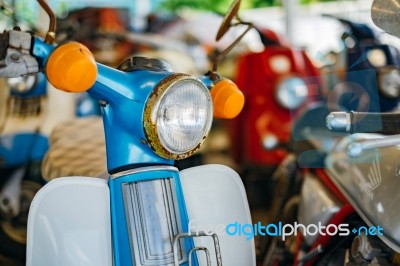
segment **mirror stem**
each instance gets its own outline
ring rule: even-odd
[[[56,18],[54,13],[50,7],[46,2],[45,0],[37,0],[40,5],[48,15],[49,17],[50,22],[49,23],[49,28],[45,38],[45,42],[49,44],[51,44],[54,42],[55,38],[56,22]]]
[[[247,33],[249,30],[253,28],[253,24],[251,23],[247,23],[241,22],[240,24],[248,25],[247,29],[228,47],[217,56],[216,57],[214,60],[214,62],[212,72],[217,72],[218,68],[218,65],[231,50],[238,44]]]

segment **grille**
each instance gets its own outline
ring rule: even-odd
[[[174,265],[174,254],[173,241],[175,236],[182,232],[182,228],[179,209],[177,202],[176,192],[174,179],[170,178],[127,183],[123,185],[123,192],[125,204],[125,209],[129,235],[131,251],[134,265]],[[179,262],[181,263],[186,261],[185,249],[183,239],[178,242],[178,254]]]

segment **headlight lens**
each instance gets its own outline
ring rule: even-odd
[[[174,74],[164,80],[155,88],[146,105],[145,115],[144,119],[145,123],[145,130],[148,141],[153,150],[160,156],[164,158],[179,160],[190,156],[198,149],[210,130],[213,116],[213,107],[210,93],[206,86],[195,78],[181,74]]]
[[[297,108],[305,102],[307,95],[308,90],[304,80],[298,77],[291,77],[285,79],[279,83],[276,95],[278,101],[282,106],[286,108],[293,109]]]
[[[379,88],[382,94],[386,96],[391,98],[395,98],[400,97],[400,71],[398,68],[392,67],[390,68],[384,68],[380,70],[378,76],[379,84]]]
[[[32,90],[36,83],[36,74],[32,75],[30,75],[12,78],[7,78],[7,84],[12,93],[26,93]]]

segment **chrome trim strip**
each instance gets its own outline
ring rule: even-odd
[[[174,258],[174,249],[172,240],[177,233],[182,232],[182,225],[180,219],[180,211],[178,205],[174,179],[170,178],[149,180],[136,182],[124,183],[123,188],[125,211],[132,257],[134,261],[134,265],[149,265],[168,265],[172,266]],[[186,262],[186,254],[184,241],[182,240],[177,243],[177,255],[180,263]]]
[[[129,175],[134,174],[152,171],[157,171],[164,170],[176,172],[180,172],[179,171],[176,167],[170,166],[145,166],[147,167],[142,167],[128,170],[122,171],[111,175],[110,178],[113,179]]]

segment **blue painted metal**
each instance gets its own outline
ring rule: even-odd
[[[29,91],[24,93],[25,92],[19,93],[21,92],[16,92],[12,91],[10,92],[11,96],[22,98],[36,97],[45,96],[47,92],[47,81],[45,75],[42,73],[37,73],[36,76],[36,83],[32,89],[32,90]]]
[[[40,38],[35,36],[33,40],[34,46],[33,44],[33,49],[32,53],[36,58],[38,60],[39,66],[43,68],[45,64],[47,61],[48,57],[50,54],[55,48],[53,45],[47,44]]]
[[[107,161],[109,172],[113,172],[130,165],[156,164],[169,165],[173,165],[173,160],[165,159],[155,154],[148,144],[144,142],[145,136],[143,125],[143,116],[146,101],[156,85],[163,79],[172,74],[168,72],[137,71],[125,72],[102,65],[98,63],[98,74],[97,81],[88,92],[96,99],[107,102],[102,108],[104,127],[106,139]]]
[[[208,75],[204,75],[206,76],[202,76],[198,78],[209,90],[212,89],[213,83],[213,82]]]
[[[111,208],[112,232],[114,251],[114,261],[115,265],[132,265],[132,261],[127,224],[125,217],[126,217],[123,199],[122,186],[125,183],[135,182],[163,178],[174,178],[177,191],[176,191],[181,217],[182,228],[183,232],[188,232],[188,218],[181,185],[178,172],[163,170],[159,170],[157,171],[153,171],[141,172],[109,180],[111,203]],[[192,239],[185,239],[186,250],[190,250],[194,245]]]
[[[0,166],[4,166],[11,167],[15,166],[26,165],[29,161],[36,160],[34,161],[42,160],[48,148],[48,141],[47,137],[37,133],[21,133],[17,134],[7,135],[0,136]]]
[[[101,113],[98,101],[92,97],[87,93],[84,93],[80,95],[79,96],[77,100],[76,113],[77,118],[78,117],[98,116],[102,114]]]

